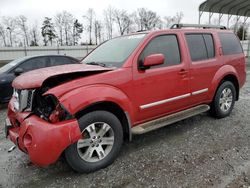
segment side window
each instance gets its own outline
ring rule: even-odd
[[[203,34],[203,35],[205,42],[207,50],[209,60],[211,58],[213,58],[215,57],[215,51],[213,38],[211,34]]]
[[[160,67],[173,65],[180,64],[181,61],[180,54],[179,46],[178,41],[176,35],[161,35],[163,36],[159,36],[151,40],[147,46],[144,49],[140,56],[139,61],[140,62],[142,62],[146,56],[147,57],[149,55],[161,53],[162,54],[165,56],[165,61],[163,65],[155,66],[151,68],[156,68]]]
[[[72,60],[66,57],[65,57],[53,56],[55,57],[50,57],[50,66],[55,66],[59,65],[72,64],[73,63]]]
[[[37,58],[33,58],[24,62],[21,65],[17,66],[21,68],[25,71],[29,71],[32,70],[46,67],[47,65],[48,58],[46,57],[39,57]]]
[[[192,61],[197,61],[209,59],[214,57],[215,55],[215,51],[213,39],[211,34],[186,34],[186,38],[188,45],[188,46]]]
[[[238,54],[243,53],[243,51],[241,45],[239,41],[235,35],[236,34],[230,33],[219,33],[219,36],[222,47],[223,53],[225,55]]]

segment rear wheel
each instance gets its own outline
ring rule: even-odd
[[[229,115],[230,115],[231,112],[234,106],[236,98],[236,91],[235,87],[232,82],[228,81],[224,81],[218,88],[213,101],[211,105],[211,109],[212,115],[216,117],[217,118],[223,118]]]
[[[80,139],[75,143],[68,147],[65,152],[65,156],[68,163],[74,170],[81,173],[84,172],[90,172],[98,170],[107,166],[113,162],[117,156],[120,150],[123,140],[123,135],[122,126],[120,122],[116,116],[109,112],[105,111],[95,111],[87,114],[80,118],[79,121],[80,128],[82,132],[82,139]]]

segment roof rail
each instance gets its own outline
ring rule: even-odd
[[[212,25],[196,24],[174,24],[169,28],[172,29],[180,29],[184,27],[193,27],[197,28],[210,29],[212,28],[217,29],[225,30],[228,29],[224,26],[218,25]]]

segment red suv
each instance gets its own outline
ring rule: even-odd
[[[239,98],[239,91],[245,82],[246,78],[245,57],[239,41],[233,32],[227,30],[223,27],[217,27],[198,25],[199,28],[182,28],[186,27],[195,27],[195,25],[185,25],[179,24],[171,29],[148,32],[141,32],[115,38],[103,43],[82,60],[82,64],[56,66],[24,73],[13,81],[14,93],[8,108],[8,118],[6,122],[6,136],[19,147],[19,149],[28,154],[32,162],[40,166],[45,166],[56,162],[63,153],[67,162],[77,172],[91,172],[105,167],[113,162],[117,156],[124,140],[131,140],[133,134],[141,134],[209,110],[217,118],[227,117],[231,112],[235,103]]]

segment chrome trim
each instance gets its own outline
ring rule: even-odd
[[[32,90],[20,90],[14,89],[14,91],[13,95],[14,101],[13,103],[15,111],[31,111],[32,107],[32,103],[34,95],[35,90],[34,89]],[[30,103],[28,106],[28,102]]]
[[[199,90],[192,92],[192,95],[196,95],[201,94],[207,92],[208,92],[208,88],[204,88],[206,89]]]
[[[187,93],[189,94],[186,94],[178,96],[172,98],[166,99],[159,101],[147,104],[140,106],[140,109],[144,109],[159,105],[169,102],[170,102],[181,99],[191,96],[191,93]]]
[[[23,111],[27,106],[29,91],[30,90],[21,90],[19,101],[19,105],[21,106],[19,106],[21,111]]]
[[[14,109],[15,111],[19,111],[20,106],[19,103],[19,95],[16,89],[14,87],[13,96],[13,103]]]

